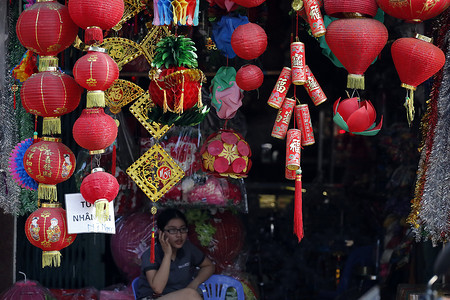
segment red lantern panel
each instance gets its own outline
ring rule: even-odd
[[[450,1],[446,0],[435,0],[431,1],[427,0],[399,0],[395,1],[389,0],[377,0],[379,7],[386,13],[396,18],[408,21],[409,22],[421,22],[435,17],[447,9],[450,5]]]
[[[260,68],[254,65],[245,65],[238,70],[236,74],[236,82],[239,87],[244,90],[247,91],[253,90],[259,88],[262,84],[264,80],[264,76],[263,73]]]
[[[19,17],[16,26],[16,32],[21,44],[30,50],[44,56],[54,56],[70,46],[73,42],[78,32],[78,26],[71,20],[67,7],[58,3],[57,1],[50,1],[46,2],[38,2],[26,9]]]
[[[236,55],[246,60],[250,60],[254,59],[258,57],[266,50],[267,44],[267,36],[263,28],[256,24],[252,23],[248,23],[239,26],[235,29],[231,37],[231,45]]]
[[[265,0],[231,0],[237,4],[247,8],[250,8],[258,6],[265,2]]]
[[[378,7],[376,0],[324,0],[324,7],[326,14],[332,17],[341,18],[351,17],[366,16],[374,17],[377,13]]]
[[[44,203],[41,208],[32,213],[27,219],[25,225],[25,232],[28,240],[35,246],[43,250],[42,261],[42,267],[49,266],[59,266],[61,254],[58,251],[72,244],[76,237],[76,234],[68,234],[67,229],[66,213],[59,203],[53,204]]]
[[[81,115],[75,122],[73,128],[73,136],[76,142],[82,147],[89,150],[91,154],[103,153],[105,148],[111,145],[116,139],[118,130],[117,125],[113,118],[105,113],[103,108],[89,108],[83,110]]]
[[[124,11],[124,0],[110,0],[106,1],[102,0],[70,0],[68,6],[70,15],[75,23],[80,27],[84,29],[95,26],[99,27],[104,30],[114,27],[122,18]]]
[[[117,195],[119,191],[119,185],[117,179],[111,174],[101,170],[92,173],[88,175],[84,178],[80,187],[80,192],[85,200],[93,204],[100,199],[105,199],[109,202],[114,200]]]
[[[50,71],[45,71],[33,75],[25,81],[21,89],[21,98],[23,106],[29,113],[44,117],[55,117],[72,112],[78,105],[80,101],[82,91],[81,87],[77,84],[73,78],[63,73]]]
[[[78,59],[73,68],[74,78],[78,84],[90,91],[99,90],[104,91],[108,89],[119,76],[119,69],[116,62],[101,48],[96,48],[92,47],[90,51],[85,55]]]

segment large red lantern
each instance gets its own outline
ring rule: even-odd
[[[78,105],[80,101],[82,90],[72,77],[63,73],[55,71],[43,71],[45,72],[36,73],[27,79],[24,83],[20,91],[22,103],[27,112],[39,116],[44,117],[43,124],[43,134],[61,134],[61,129],[60,116],[72,112]]]
[[[374,19],[360,18],[352,19],[339,19],[334,21],[329,24],[325,37],[327,43],[331,50],[349,73],[347,84],[348,88],[364,89],[364,73],[381,51],[387,42],[388,36],[388,32],[384,24]]]
[[[231,0],[234,2],[239,5],[244,7],[249,8],[255,7],[261,5],[266,0]]]
[[[205,142],[200,151],[202,158],[202,167],[203,171],[212,173],[213,175],[236,178],[241,178],[246,177],[251,167],[252,163],[250,159],[251,155],[251,150],[249,145],[240,134],[232,130],[227,130],[223,129],[210,135]]]
[[[25,152],[23,161],[25,169],[29,176],[38,182],[38,198],[53,201],[57,200],[57,195],[56,184],[60,183],[70,178],[75,169],[76,163],[75,157],[73,153],[66,145],[62,144],[58,138],[43,137],[41,141],[33,144]]]
[[[399,0],[395,1],[389,0],[377,0],[379,7],[386,13],[396,18],[404,20],[408,22],[413,22],[418,23],[435,17],[441,13],[445,10],[450,6],[450,1],[446,0]]]
[[[373,17],[377,14],[378,6],[375,0],[324,0],[324,7],[326,14],[332,17],[338,18],[359,17],[364,17],[366,16]]]
[[[25,225],[25,232],[28,240],[35,246],[43,250],[42,257],[42,267],[51,266],[60,266],[61,255],[60,250],[72,244],[76,237],[76,234],[68,234],[67,229],[66,213],[59,203],[43,203],[41,208],[32,213],[27,219]]]
[[[73,126],[73,136],[76,142],[82,147],[89,150],[91,154],[100,154],[105,152],[104,149],[111,145],[116,139],[118,131],[116,122],[113,118],[105,113],[103,108],[88,108],[83,110],[81,115],[75,122]]]
[[[55,1],[46,1],[44,2],[38,2],[23,11],[19,17],[16,26],[16,32],[20,42],[24,46],[28,49],[40,55],[40,66],[50,65],[57,66],[57,59],[55,55],[67,48],[72,44],[76,37],[78,32],[78,26],[72,20],[67,7]],[[51,58],[45,57],[50,55]]]
[[[95,205],[97,219],[102,222],[107,220],[109,213],[109,202],[113,201],[117,197],[119,190],[119,184],[116,178],[111,174],[106,172],[101,168],[94,168],[91,174],[87,175],[83,180],[80,187],[80,192],[85,200],[90,203]]]
[[[231,39],[231,45],[236,55],[243,59],[247,60],[251,60],[256,58],[260,56],[266,49],[267,45],[267,35],[262,27],[254,23],[248,23],[239,26],[234,30]]]
[[[251,64],[242,66],[237,72],[236,75],[236,84],[242,89],[246,91],[253,90],[259,88],[262,84],[264,80],[264,76],[262,70],[258,67]]]

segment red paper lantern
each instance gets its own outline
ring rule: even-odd
[[[51,204],[47,203],[43,203],[41,208],[32,213],[27,219],[25,225],[25,232],[28,240],[35,246],[43,250],[42,259],[42,267],[51,266],[60,266],[61,255],[59,251],[73,243],[76,237],[76,234],[68,234],[67,229],[66,213],[59,202]]]
[[[236,178],[242,178],[247,176],[252,164],[250,159],[251,153],[250,147],[240,134],[232,130],[225,130],[223,129],[209,136],[202,147],[200,153],[202,156],[202,169],[206,172],[210,172],[215,175],[220,176]]]
[[[231,45],[233,49],[237,56],[246,60],[250,60],[254,59],[258,57],[266,50],[267,44],[267,36],[263,28],[256,24],[252,23],[248,23],[239,26],[234,30],[231,39]]]
[[[266,0],[231,0],[237,4],[247,8],[250,8],[258,6],[262,4]]]
[[[54,294],[48,289],[42,286],[39,282],[26,279],[22,281],[17,281],[13,286],[4,292],[0,294],[0,299],[5,300],[16,300],[14,299],[21,300],[29,299],[38,300],[43,300],[50,299],[54,298]]]
[[[57,199],[56,184],[60,183],[68,179],[73,173],[75,169],[76,163],[75,157],[72,151],[65,145],[60,142],[61,139],[45,137],[40,141],[33,144],[25,152],[23,161],[25,169],[29,176],[31,177],[39,183],[38,190],[38,198],[54,201]]]
[[[113,118],[105,113],[103,108],[88,108],[83,110],[81,115],[75,122],[73,126],[73,136],[78,145],[90,151],[90,154],[97,154],[104,153],[104,149],[111,145],[116,139],[118,131],[116,122]]]
[[[347,88],[353,88],[364,89],[364,73],[381,51],[386,43],[388,38],[388,32],[384,24],[374,19],[360,18],[354,19],[341,19],[331,22],[327,28],[325,37],[327,43],[331,50],[349,73],[347,84]]]
[[[258,88],[262,85],[264,78],[263,72],[262,72],[260,68],[254,65],[249,64],[243,66],[237,71],[236,76],[236,82],[239,87],[244,90],[247,91],[253,90]]]
[[[324,7],[326,14],[332,17],[338,18],[357,17],[362,17],[366,16],[373,17],[377,14],[378,6],[375,0],[324,0]]]
[[[36,115],[44,117],[43,126],[43,134],[61,134],[61,129],[60,116],[72,112],[78,105],[80,101],[82,90],[73,78],[63,73],[54,71],[44,71],[33,75],[25,81],[20,91],[22,103],[27,112]]]
[[[431,1],[427,0],[402,0],[398,1],[386,0],[377,0],[379,7],[386,13],[396,18],[404,20],[408,22],[421,22],[435,17],[441,13],[445,10],[450,6],[450,1],[446,0],[435,0]]]
[[[42,56],[54,56],[70,46],[76,38],[78,31],[78,26],[72,21],[67,7],[58,3],[57,1],[47,1],[45,2],[38,2],[23,11],[19,17],[16,26],[16,32],[20,42],[24,46],[28,49]]]
[[[85,200],[90,203],[95,205],[96,211],[96,216],[101,222],[106,221],[109,215],[109,202],[113,201],[117,197],[119,190],[119,184],[116,178],[111,174],[106,172],[101,168],[94,168],[91,174],[87,175],[83,180],[80,187],[80,192]]]

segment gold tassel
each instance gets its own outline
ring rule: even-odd
[[[96,90],[98,91],[88,91],[87,94],[87,102],[86,106],[87,108],[100,107],[105,107],[105,95],[104,91]]]
[[[163,90],[164,99],[163,102],[163,110],[165,114],[169,109],[167,102],[167,97],[166,90]]]
[[[61,134],[61,121],[60,117],[44,117],[43,120],[43,124],[42,131],[43,135],[50,135],[57,134]]]
[[[41,199],[49,200],[49,201],[53,202],[57,200],[57,190],[56,185],[51,185],[47,184],[39,183],[38,188],[38,198]]]
[[[95,204],[96,217],[98,220],[99,221],[103,223],[104,222],[108,220],[109,214],[109,202],[105,199],[98,199],[100,200],[96,200],[94,206]]]
[[[347,78],[347,88],[357,89],[361,89],[362,91],[365,87],[364,75],[351,74],[349,74]]]
[[[60,267],[61,261],[61,253],[58,251],[43,251],[42,258],[42,268],[49,266]]]
[[[49,69],[53,70],[53,68],[57,68],[54,70],[57,70],[58,66],[58,58],[55,56],[40,56],[39,58],[39,62],[38,71],[40,72],[44,71],[48,71]]]
[[[175,113],[181,114],[183,113],[184,97],[184,90],[185,82],[184,75],[182,75],[182,86],[180,99],[178,103],[174,109],[175,109]]]
[[[406,84],[402,83],[401,86],[402,87],[406,89],[407,89],[407,95],[405,99],[404,106],[406,109],[408,125],[411,126],[411,124],[414,119],[415,110],[414,107],[414,92],[416,88],[417,87]]]
[[[202,89],[202,83],[201,83],[198,90],[198,100],[197,104],[198,108],[201,108],[203,106],[202,99],[201,91]]]

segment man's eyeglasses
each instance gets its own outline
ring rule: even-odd
[[[171,228],[164,230],[167,232],[172,235],[174,235],[178,233],[178,232],[182,234],[184,234],[188,232],[188,228],[187,227],[183,227],[181,228]]]

